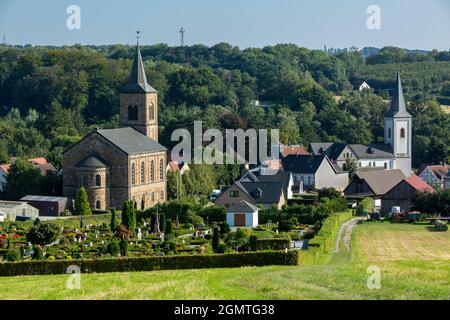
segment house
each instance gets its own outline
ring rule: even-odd
[[[265,208],[270,208],[274,205],[280,208],[287,203],[288,197],[292,195],[291,191],[293,184],[292,177],[290,173],[279,171],[275,174],[267,175],[256,172],[245,171],[240,179],[236,181],[218,197],[215,203],[218,205],[222,205],[229,207],[239,203],[244,200],[253,205],[259,205]]]
[[[382,208],[382,197],[395,186],[405,179],[406,177],[400,169],[395,169],[393,170],[369,171],[356,173],[355,177],[351,183],[345,188],[344,193],[346,196],[357,197],[372,197],[375,201],[375,206],[378,210]]]
[[[45,176],[51,173],[55,173],[57,171],[55,167],[44,158],[34,158],[32,159],[28,159],[28,162],[34,166],[35,168],[39,170],[42,176]],[[6,180],[9,170],[11,166],[17,159],[18,158],[11,158],[9,164],[4,164],[0,165],[0,191],[4,190],[3,189],[3,186],[6,182]]]
[[[120,128],[103,130],[95,129],[88,134],[63,154],[63,195],[71,201],[76,198],[82,186],[86,191],[91,208],[102,210],[114,207],[121,208],[126,200],[132,200],[136,209],[144,210],[167,200],[167,149],[158,142],[158,92],[148,84],[139,45],[137,45],[134,56],[134,60],[128,82],[119,92],[119,120]]]
[[[32,206],[39,210],[39,216],[59,216],[67,209],[71,208],[71,204],[69,203],[67,198],[63,197],[40,196],[32,195],[28,195],[20,199],[21,201],[25,201]]]
[[[169,172],[178,172],[182,175],[186,172],[190,170],[190,168],[187,163],[186,163],[182,161],[169,161],[167,164],[166,170],[167,174]]]
[[[6,201],[0,200],[0,215],[4,220],[15,221],[17,217],[21,217],[33,219],[37,218],[39,215],[39,210],[30,205],[26,202],[18,201]]]
[[[254,227],[258,226],[258,218],[259,208],[244,200],[230,207],[227,211],[226,216],[226,220],[227,224],[231,227]]]
[[[450,190],[450,169],[447,174],[444,178],[444,190]]]
[[[290,155],[282,159],[283,167],[286,172],[291,172],[293,177],[295,187],[299,189],[299,193],[303,193],[304,190],[316,190],[326,188],[334,188],[337,190],[343,190],[348,185],[349,181],[348,173],[333,165],[329,158],[325,155]]]
[[[417,174],[423,180],[429,185],[435,187],[436,189],[440,189],[444,187],[444,179],[450,170],[450,165],[422,165]]]
[[[346,171],[345,164],[348,161],[355,161],[359,169],[401,169],[406,176],[412,175],[411,165],[412,153],[412,116],[407,112],[403,92],[402,84],[399,71],[396,80],[396,84],[389,111],[385,114],[384,121],[384,144],[370,144],[366,145],[358,144],[343,144],[331,142],[319,143],[311,143],[309,148],[311,153],[315,155],[327,155],[331,161],[342,169]]]
[[[371,89],[371,87],[366,83],[368,82],[362,81],[358,81],[360,82],[356,82],[354,86],[356,90],[362,91],[366,89]]]
[[[386,213],[390,212],[391,208],[394,206],[400,207],[402,211],[410,211],[414,203],[414,199],[418,193],[429,192],[434,192],[434,189],[431,187],[419,177],[415,175],[413,175],[404,179],[392,188],[386,193],[382,197],[381,213]]]

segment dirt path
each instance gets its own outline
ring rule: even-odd
[[[343,244],[346,250],[346,252],[350,252],[350,248],[351,236],[353,228],[361,221],[365,219],[360,217],[359,217],[346,222],[340,226],[337,238],[336,240],[335,249],[334,253],[340,253],[341,243],[343,240]]]

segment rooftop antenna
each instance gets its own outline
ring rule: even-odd
[[[181,46],[184,46],[184,36],[185,30],[182,26],[180,30],[181,31],[179,31],[181,35]]]
[[[140,32],[142,31],[138,30],[136,32],[137,36],[136,37],[137,41],[137,45],[139,46]]]

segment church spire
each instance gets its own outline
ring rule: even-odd
[[[156,93],[157,91],[148,84],[147,81],[145,72],[144,65],[141,54],[139,44],[139,35],[140,31],[137,31],[137,43],[134,58],[132,69],[130,75],[128,82],[125,87],[120,91],[123,93]]]
[[[397,72],[396,83],[394,90],[390,109],[386,116],[391,117],[411,117],[411,115],[407,112],[404,97],[402,83],[399,69]]]

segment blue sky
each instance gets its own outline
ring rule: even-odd
[[[259,47],[280,43],[293,43],[310,48],[357,46],[355,47],[392,45],[409,48],[449,50],[450,46],[450,0],[254,0],[69,0],[0,0],[0,35],[6,33],[7,43],[20,44],[43,44],[56,45],[81,43],[88,44],[135,43],[135,30],[142,30],[142,43],[148,44],[161,43],[177,46],[180,42],[179,28],[183,26],[186,30],[185,43],[189,45],[202,43],[210,46],[223,41],[242,47]],[[366,8],[373,3],[381,8],[381,30],[368,30],[366,26],[367,15]],[[66,8],[73,3],[81,8],[81,30],[69,30],[66,26],[67,15]]]

